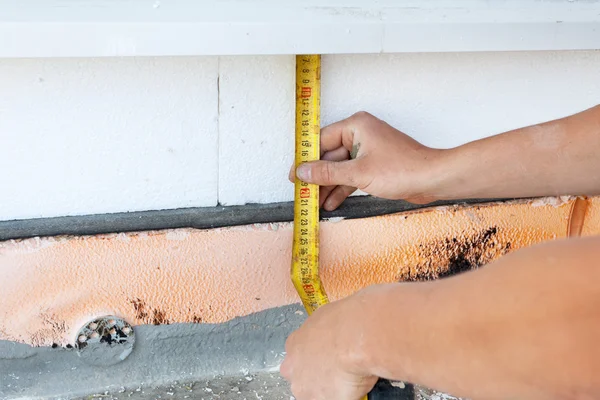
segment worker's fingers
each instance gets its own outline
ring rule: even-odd
[[[338,161],[349,160],[350,156],[349,152],[344,147],[340,147],[333,150],[328,151],[324,152],[321,152],[320,160],[334,161]],[[295,169],[293,164],[290,169],[288,179],[293,183],[295,179]]]
[[[324,152],[330,151],[338,148],[343,147],[348,151],[352,150],[354,135],[354,124],[356,120],[356,116],[353,116],[322,128],[320,134],[320,139],[321,151]]]
[[[290,182],[294,183],[296,178],[295,171],[296,168],[295,163],[292,163],[291,167],[290,168],[288,178]]]
[[[284,378],[289,380],[292,376],[292,366],[290,361],[288,357],[286,357],[280,367],[280,373]]]
[[[289,380],[292,376],[293,368],[291,360],[291,351],[293,347],[293,342],[298,333],[292,332],[288,337],[284,344],[285,350],[285,356],[283,361],[280,367],[280,374],[285,378]]]
[[[341,205],[346,198],[356,191],[356,187],[346,186],[337,186],[328,196],[325,200],[323,204],[323,208],[328,211],[332,211]]]
[[[322,186],[320,187],[319,198],[319,207],[322,208],[326,200],[329,197],[330,193],[338,186]]]
[[[303,164],[297,168],[296,173],[299,179],[305,182],[325,186],[343,185],[355,187],[361,187],[360,183],[362,178],[360,175],[360,170],[359,166],[360,160],[352,160],[339,162],[325,161],[321,160]]]
[[[321,155],[320,159],[322,160],[335,161],[342,161],[350,159],[350,154],[348,150],[346,148],[342,147],[338,147],[338,148],[331,150],[329,150],[325,152],[321,151]]]
[[[322,155],[321,159],[329,161],[341,161],[349,159],[349,152],[345,148],[341,147],[334,150],[326,152]],[[335,186],[321,186],[320,190],[319,207],[322,207],[325,201],[333,190],[337,187]]]
[[[320,141],[321,159],[329,152],[343,153],[356,151],[354,140],[355,140],[355,132],[363,127],[365,122],[375,117],[371,115],[363,112],[359,112],[346,119],[331,124],[321,129],[320,134]],[[290,181],[294,182],[294,164],[290,170],[289,177]],[[354,154],[354,157],[345,157],[344,159],[357,157]]]

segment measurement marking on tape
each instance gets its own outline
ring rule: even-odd
[[[319,187],[296,179],[295,184],[293,252],[291,274],[294,285],[309,315],[322,305],[328,303],[328,299],[318,275],[319,261]],[[320,55],[297,55],[296,60],[296,113],[295,136],[295,162],[296,166],[306,162],[318,160],[320,156]]]
[[[313,313],[316,309],[328,303],[328,298],[319,277],[319,187],[295,179],[294,213],[294,225],[291,274],[293,283],[309,315]],[[295,136],[295,162],[296,166],[306,162],[317,161],[320,157],[320,55],[297,55],[296,60],[296,113]],[[365,396],[360,400],[373,400],[377,397],[371,395]],[[382,394],[382,398],[389,398]]]

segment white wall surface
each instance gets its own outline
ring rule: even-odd
[[[120,0],[0,0],[0,57],[86,57],[311,54],[491,51],[583,50],[597,49],[600,42],[600,0],[298,0]]]
[[[217,88],[218,62],[217,58],[131,59],[0,59],[0,219],[25,218],[212,205],[216,205],[218,149]]]
[[[240,57],[221,57],[220,64],[219,174],[219,202],[225,205],[264,202],[274,202],[291,200],[290,185],[286,184],[290,165],[293,161],[295,109],[295,58],[290,56],[244,56]]]
[[[293,158],[294,60],[292,56],[243,56],[231,57],[63,59],[0,59],[0,220],[185,207],[225,205],[292,200],[293,192],[286,173]],[[445,148],[518,127],[561,117],[600,103],[600,52],[596,51],[566,52],[441,53],[323,56],[322,77],[322,115],[324,125],[366,109],[428,145]]]

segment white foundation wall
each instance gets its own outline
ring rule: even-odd
[[[0,59],[0,220],[238,204],[290,201],[293,195],[287,176],[293,157],[294,113],[294,56],[217,56],[211,57]],[[446,148],[515,128],[565,116],[600,103],[600,51],[559,51],[555,52],[424,53],[344,55],[322,56],[322,123],[327,124],[346,117],[359,110],[369,111],[429,146]]]

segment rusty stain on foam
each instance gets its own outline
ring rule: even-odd
[[[279,223],[207,230],[184,229],[81,237],[39,238],[0,243],[0,281],[4,290],[0,300],[0,339],[43,345],[73,343],[76,330],[90,318],[108,314],[120,316],[132,324],[217,323],[270,308],[299,302],[289,276],[291,255],[292,223]],[[519,201],[471,206],[441,207],[371,218],[321,223],[321,268],[323,281],[330,298],[334,300],[347,296],[366,286],[377,283],[436,279],[482,266],[513,250],[548,240],[566,237],[571,221],[577,220],[576,229],[583,235],[600,234],[600,197],[586,199],[584,213],[574,197],[555,201]]]
[[[567,226],[567,237],[580,237],[584,225],[589,203],[587,197],[577,197],[572,203]]]

